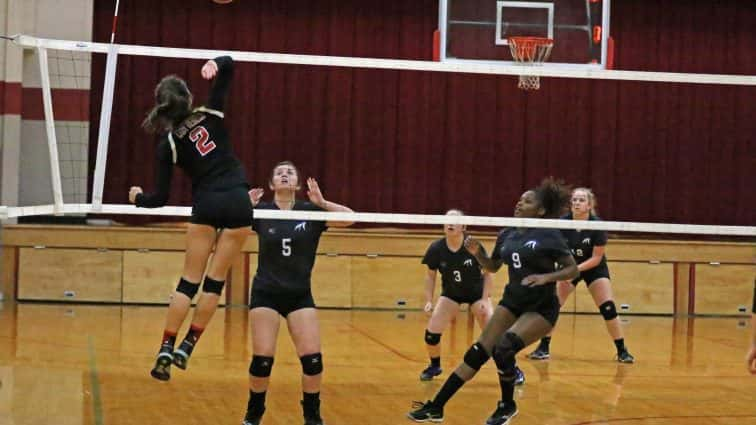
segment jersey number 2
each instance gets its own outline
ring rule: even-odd
[[[197,150],[203,157],[215,149],[216,145],[212,140],[209,140],[209,134],[207,130],[202,126],[198,126],[191,131],[189,135],[190,140],[195,143],[195,146]]]

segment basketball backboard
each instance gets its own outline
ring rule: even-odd
[[[462,60],[513,63],[507,39],[512,36],[532,36],[554,38],[554,45],[549,61],[542,66],[570,66],[598,68],[606,68],[609,31],[610,0],[557,0],[547,1],[457,0],[439,0],[439,60],[444,61]]]

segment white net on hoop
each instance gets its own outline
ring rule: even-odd
[[[522,65],[529,66],[536,66],[540,65],[547,60],[551,53],[553,46],[553,39],[537,37],[510,37],[508,40],[511,53],[513,58]],[[540,80],[539,76],[529,75],[519,75],[518,88],[525,90],[536,90],[540,88]]]

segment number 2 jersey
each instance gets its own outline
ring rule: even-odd
[[[472,299],[477,300],[481,298],[483,290],[483,277],[478,261],[462,246],[458,251],[454,252],[449,249],[445,237],[433,242],[428,248],[422,261],[431,270],[440,271],[442,283],[442,295],[455,299]]]
[[[224,125],[224,107],[227,94],[233,75],[233,60],[227,56],[214,59],[219,69],[212,86],[207,104],[196,109],[170,132],[162,136],[156,151],[157,163],[155,192],[148,194],[141,194],[136,197],[136,203],[138,207],[154,208],[164,206],[168,200],[174,164],[182,169],[192,180],[192,192],[195,199],[200,192],[222,191],[239,186],[248,186],[243,166],[233,153],[228,132]]]
[[[317,248],[321,235],[327,228],[326,223],[322,221],[311,221],[264,219],[254,219],[253,228],[258,236],[259,249],[258,266],[253,282],[253,290],[271,293],[306,293],[310,291],[311,285],[311,272],[314,265]],[[296,201],[292,209],[303,211],[324,211],[310,202]],[[279,209],[275,202],[260,202],[255,209]]]
[[[522,280],[527,276],[535,274],[544,274],[556,271],[556,259],[572,255],[558,229],[528,228],[525,229],[505,229],[499,234],[491,258],[495,261],[504,261],[508,266],[509,282],[505,289],[505,294],[511,297],[513,302],[525,304],[534,303],[542,299],[555,296],[555,282],[551,282],[544,285],[529,287],[521,284]]]

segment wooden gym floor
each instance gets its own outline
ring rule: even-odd
[[[26,425],[52,423],[60,425],[197,424],[240,424],[247,401],[247,367],[251,355],[246,308],[220,309],[202,339],[187,371],[174,370],[172,381],[162,384],[148,375],[161,333],[165,308],[154,307],[18,304],[6,301],[0,311],[0,425]],[[629,348],[638,360],[635,365],[620,365],[613,361],[613,346],[598,315],[563,315],[552,343],[552,360],[534,363],[520,355],[519,360],[528,382],[515,393],[521,410],[513,425],[535,424],[558,425],[616,424],[627,425],[722,424],[756,424],[756,377],[747,376],[743,360],[750,330],[746,319],[728,318],[675,319],[668,317],[626,316],[625,329]],[[413,401],[431,398],[444,380],[422,383],[417,378],[427,361],[422,337],[426,319],[421,312],[320,310],[325,370],[322,413],[328,425],[391,425],[411,423],[404,417]],[[300,366],[286,331],[282,329],[263,425],[301,424]],[[482,424],[493,409],[499,393],[494,366],[490,363],[447,404],[445,425]],[[442,338],[444,376],[452,370],[478,332],[463,312]]]

